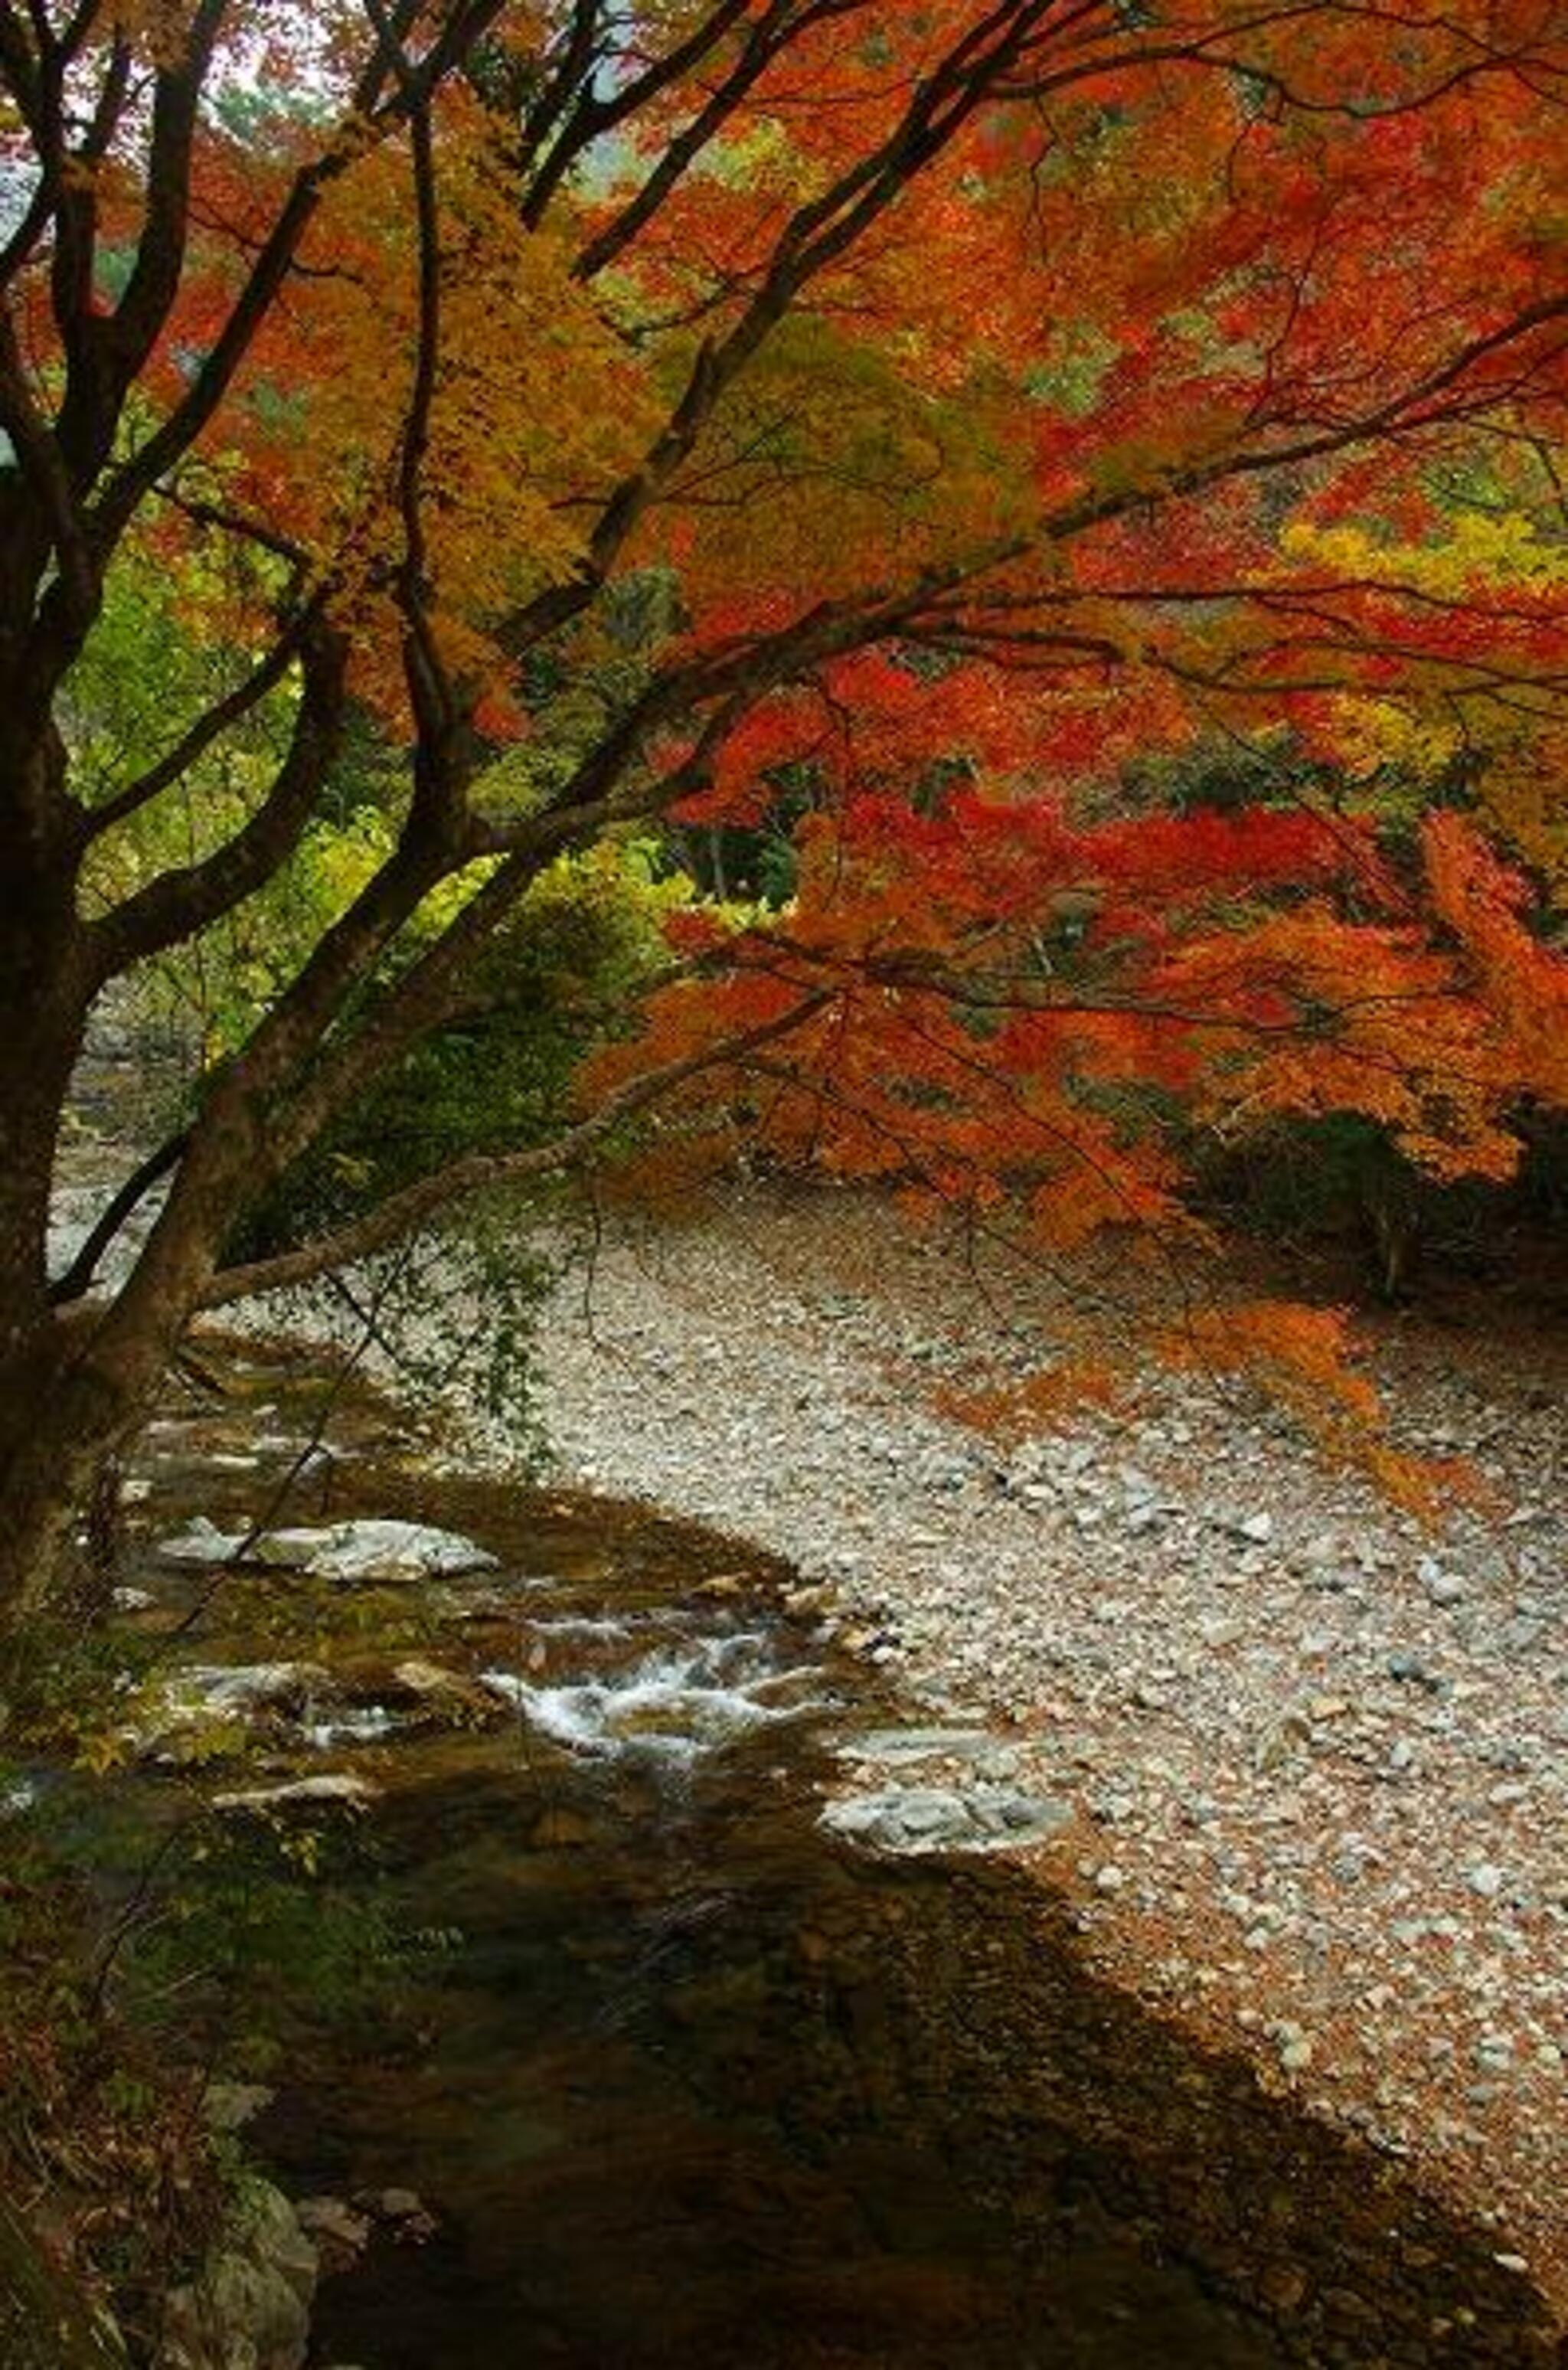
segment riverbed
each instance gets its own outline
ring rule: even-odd
[[[365,2370],[473,2370],[512,2362],[576,2370],[815,2364],[849,2370],[1262,2370],[1277,2363],[1487,2364],[1551,2359],[1527,2289],[1386,2158],[1333,2138],[1232,2057],[1144,2011],[1096,1975],[1070,1904],[987,1850],[871,1850],[821,1824],[898,1735],[973,1754],[965,1705],[898,1698],[793,1593],[788,1570],[717,1536],[606,1501],[459,1475],[398,1409],[283,1352],[251,1352],[154,1427],[133,1481],[126,1628],[154,1661],[134,1767],[111,1784],[148,1836],[193,1821],[223,1839],[212,1860],[232,1887],[236,1855],[318,1910],[322,1929],[372,1937],[390,1969],[369,2010],[316,2015],[306,1981],[272,2020],[283,2034],[245,2144],[292,2195],[362,2228],[362,2243],[326,2259],[310,2359]],[[432,1524],[475,1547],[474,1567],[421,1582],[355,1583],[166,1551],[199,1519],[235,1542],[286,1524],[326,1536],[364,1517]],[[254,2073],[232,1995],[186,1988],[168,2040],[223,2079]]]

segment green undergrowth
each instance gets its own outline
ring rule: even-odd
[[[313,1820],[297,1810],[215,1813],[199,1772],[119,1766],[111,1745],[132,1697],[104,1653],[90,1686],[78,1659],[74,1684],[12,1716],[8,1760],[0,1761],[0,2334],[11,2320],[57,2349],[38,2355],[37,2370],[92,2370],[117,2358],[101,2330],[107,2316],[123,2333],[131,2363],[152,2359],[164,2295],[190,2276],[217,2232],[245,2165],[241,2146],[213,2109],[224,2085],[296,2081],[313,2037],[347,2023],[384,2031],[395,2048],[407,1973],[447,1939],[407,1932],[385,1904],[371,1837],[355,1819]],[[246,1787],[255,1745],[231,1732],[223,1741],[224,1785]],[[8,2370],[33,2370],[20,2336],[0,2356]]]

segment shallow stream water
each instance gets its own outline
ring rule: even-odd
[[[349,1397],[332,1414],[333,1455],[302,1457],[326,1386],[261,1361],[228,1375],[224,1403],[167,1422],[150,1441],[133,1581],[151,1599],[132,1620],[227,1717],[243,1674],[288,1656],[306,1675],[273,1689],[247,1721],[243,1757],[153,1759],[126,1787],[154,1824],[181,1797],[347,1773],[378,1790],[362,1809],[319,1802],[226,1816],[321,1848],[320,1910],[398,1949],[384,2007],[349,2024],[300,2010],[247,2145],[293,2195],[329,2195],[367,2209],[371,2244],[320,2288],[312,2363],[378,2370],[1260,2370],[1275,2363],[1483,2360],[1390,2341],[1377,2326],[1282,2334],[1225,2302],[1194,2261],[1213,2261],[1260,2153],[1279,2169],[1288,2206],[1258,2207],[1260,2261],[1322,2249],[1338,2183],[1363,2176],[1276,2130],[1238,2075],[1219,2077],[1104,2003],[1006,1870],[865,1857],[816,1824],[835,1744],[890,1716],[854,1665],[778,1610],[774,1577],[727,1543],[635,1513],[433,1472],[383,1405]],[[495,1569],[397,1589],[318,1588],[287,1575],[180,1570],[155,1549],[199,1513],[229,1530],[374,1513],[443,1524],[491,1551]],[[187,2045],[210,2045],[223,2011],[196,2000]],[[1179,2211],[1182,2147],[1192,2147],[1193,2212]],[[384,2210],[387,2192],[416,2192],[419,2215]],[[415,1659],[428,1693],[388,1675]],[[1228,2116],[1245,2138],[1227,2163]],[[429,1670],[447,1674],[437,1717]]]

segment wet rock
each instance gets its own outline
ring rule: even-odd
[[[820,1813],[818,1824],[868,1849],[896,1853],[987,1851],[1036,1842],[1059,1834],[1073,1817],[1070,1806],[1052,1799],[987,1785],[968,1789],[889,1787],[876,1792],[850,1794],[831,1802]]]
[[[351,2268],[371,2239],[372,2225],[369,2217],[340,2198],[326,2196],[303,2199],[296,2206],[296,2216],[301,2228],[317,2249],[324,2272],[336,2272]]]
[[[503,1715],[493,1692],[468,1676],[418,1658],[408,1658],[393,1667],[390,1685],[383,1691],[395,1698],[399,1694],[432,1718],[463,1725],[490,1721]]]
[[[286,1781],[273,1786],[218,1794],[212,1798],[211,1807],[216,1812],[260,1812],[303,1804],[333,1804],[360,1809],[379,1798],[382,1789],[368,1779],[351,1772],[333,1772]]]
[[[388,1582],[422,1580],[498,1569],[498,1559],[461,1536],[430,1526],[391,1519],[349,1521],[326,1528],[291,1528],[268,1533],[256,1544],[258,1561],[301,1571],[308,1576],[345,1582]]]
[[[205,1516],[198,1515],[186,1532],[160,1542],[156,1552],[167,1560],[180,1564],[218,1565],[235,1559],[246,1542],[246,1534],[227,1534],[223,1532]]]
[[[807,1620],[818,1618],[831,1609],[836,1600],[836,1592],[829,1583],[795,1586],[786,1591],[782,1600],[784,1610],[792,1619]]]
[[[184,1535],[161,1542],[158,1552],[171,1562],[218,1565],[239,1560],[348,1583],[417,1582],[498,1568],[498,1559],[463,1536],[430,1526],[388,1518],[351,1520],[326,1527],[299,1526],[269,1531],[257,1536],[221,1533],[206,1517],[198,1517]]]
[[[1272,2310],[1285,2314],[1293,2314],[1299,2311],[1306,2297],[1309,2283],[1303,2271],[1295,2264],[1282,2262],[1266,2267],[1258,2281],[1258,2293],[1265,2305]]]
[[[269,1663],[187,1666],[170,1678],[165,1698],[164,1718],[184,1722],[206,1719],[245,1719],[261,1711],[298,1712],[331,1683],[328,1673],[320,1665],[290,1662]]]
[[[401,2219],[418,2215],[424,2211],[423,2203],[418,2194],[410,2189],[393,2187],[382,2191],[376,2199],[377,2210],[387,2218]]]
[[[373,2218],[389,2227],[389,2234],[396,2244],[421,2245],[438,2233],[439,2220],[417,2192],[404,2187],[393,2186],[383,2190],[357,2192],[354,2203]]]
[[[241,1731],[306,1716],[318,1694],[332,1685],[326,1670],[313,1664],[281,1662],[241,1665],[189,1666],[173,1673],[146,1707],[136,1706],[136,1715],[123,1735],[139,1754],[164,1763],[212,1758],[224,1731],[234,1729],[235,1750],[241,1743]]]

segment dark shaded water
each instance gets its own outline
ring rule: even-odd
[[[338,1420],[353,1455],[287,1512],[407,1515],[461,1529],[500,1557],[500,1572],[413,1591],[327,1594],[280,1576],[227,1581],[177,1652],[204,1665],[307,1655],[335,1674],[317,1699],[258,1731],[242,1783],[349,1767],[385,1789],[371,1811],[277,1814],[333,1835],[323,1911],[363,1913],[365,1930],[441,1939],[411,1952],[373,2025],[304,2027],[272,2079],[280,2093],[252,2139],[291,2191],[359,2200],[411,2189],[434,2217],[433,2234],[381,2216],[368,2251],[322,2287],[313,2363],[405,2370],[1256,2370],[1288,2360],[1358,2363],[1505,2359],[1421,2346],[1426,2300],[1389,2317],[1353,2290],[1391,2269],[1381,2180],[1330,2142],[1301,2143],[1237,2071],[1204,2069],[1126,2008],[1112,2015],[1039,1916],[1039,1893],[1003,1871],[858,1859],[813,1824],[832,1735],[867,1717],[856,1674],[774,1613],[765,1579],[718,1541],[613,1510],[421,1474],[373,1403],[355,1402]],[[151,1539],[200,1510],[224,1524],[266,1513],[282,1447],[252,1472],[211,1461],[269,1429],[297,1438],[315,1387],[255,1372],[222,1418],[166,1432],[155,1443]],[[1351,2271],[1347,2305],[1281,2336],[1220,2301],[1183,2258],[1218,2259],[1240,2294],[1283,2257],[1329,2293],[1318,2261],[1343,2211]],[[378,1735],[378,1674],[412,1651],[456,1674],[509,1673],[517,1706],[497,1726],[431,1726],[405,1700]],[[149,1635],[189,1611],[205,1583],[146,1562]],[[1260,2161],[1286,2186],[1251,2265],[1233,2247]],[[1470,2293],[1457,2240],[1445,2274]]]
[[[750,1821],[745,1840],[703,1782],[676,1811],[573,1786],[557,1810],[592,1833],[564,1846],[528,1843],[534,1806],[509,1771],[429,1787],[393,1807],[383,1831],[423,1909],[461,1921],[465,1943],[429,2010],[429,2043],[416,2064],[347,2064],[265,2134],[297,2179],[343,2192],[407,2181],[438,2210],[443,2227],[424,2248],[386,2244],[324,2299],[321,2355],[391,2370],[458,2370],[514,2361],[585,2370],[744,2364],[1047,2365],[1255,2364],[1276,2359],[1083,2203],[1063,2215],[1058,2250],[1031,2261],[1015,2250],[1006,2215],[967,2196],[939,2145],[922,2144],[895,2035],[880,2032],[836,1964],[845,1926],[876,1927],[887,1904],[836,1867],[816,1864],[790,1815]]]

